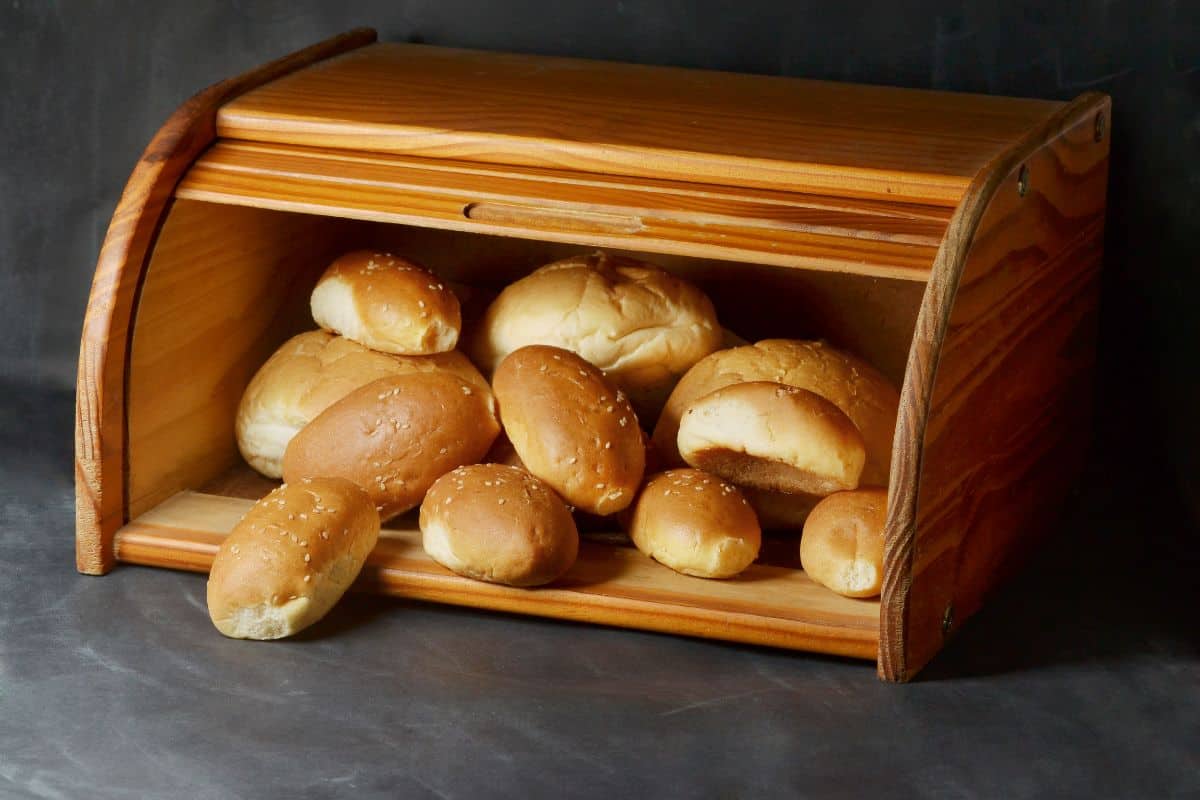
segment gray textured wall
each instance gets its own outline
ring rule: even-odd
[[[1113,155],[1102,330],[1099,439],[1103,445],[1138,453],[1138,469],[1170,457],[1185,489],[1200,472],[1200,423],[1194,409],[1200,406],[1200,326],[1192,309],[1200,286],[1200,230],[1200,2],[1160,0],[1097,2],[738,2],[505,2],[342,0],[91,2],[7,0],[0,10],[0,372],[6,386],[18,380],[71,384],[91,269],[117,196],[142,147],[176,104],[207,84],[347,28],[369,23],[387,39],[869,82],[1057,98],[1094,88],[1114,95]]]

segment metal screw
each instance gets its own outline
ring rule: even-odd
[[[1094,122],[1094,140],[1098,142],[1102,141],[1105,133],[1106,123],[1106,119],[1105,114],[1101,111],[1096,114]]]
[[[942,624],[942,629],[943,635],[948,635],[953,625],[954,619],[954,606],[951,604],[946,607],[943,615]]]
[[[1026,196],[1029,188],[1030,180],[1029,170],[1027,165],[1022,165],[1018,177],[1017,188],[1019,196],[1022,197]]]

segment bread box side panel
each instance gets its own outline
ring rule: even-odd
[[[1074,101],[1044,129],[991,167],[975,198],[964,203],[936,263],[910,356],[893,468],[881,634],[880,675],[889,680],[908,680],[940,649],[946,637],[963,623],[1052,525],[1086,452],[1107,175],[1109,99],[1092,93]]]

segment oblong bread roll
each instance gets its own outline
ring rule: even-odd
[[[887,511],[887,490],[882,488],[866,488],[829,495],[816,505],[806,520],[800,545],[800,557],[803,568],[811,579],[844,596],[860,598],[871,597],[880,594],[883,578],[884,531]]]

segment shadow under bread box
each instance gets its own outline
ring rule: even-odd
[[[349,248],[377,247],[412,256],[454,282],[497,287],[556,257],[587,247],[636,253],[704,287],[724,324],[746,338],[822,337],[871,361],[902,388],[890,480],[883,594],[876,600],[843,599],[808,579],[798,565],[793,536],[734,580],[712,581],[678,575],[623,545],[585,539],[577,565],[553,587],[528,591],[472,581],[443,570],[425,555],[412,517],[402,517],[385,532],[359,579],[359,588],[434,601],[874,659],[884,680],[911,679],[1048,529],[1086,451],[1107,165],[1109,99],[1092,93],[1066,103],[898,89],[382,43],[367,29],[354,31],[214,86],[185,103],[155,136],[128,181],[99,258],[82,338],[77,401],[77,564],[81,571],[100,575],[122,561],[206,572],[223,536],[271,483],[250,473],[236,450],[233,420],[240,395],[257,368],[287,337],[310,326],[308,295],[324,265]]]

